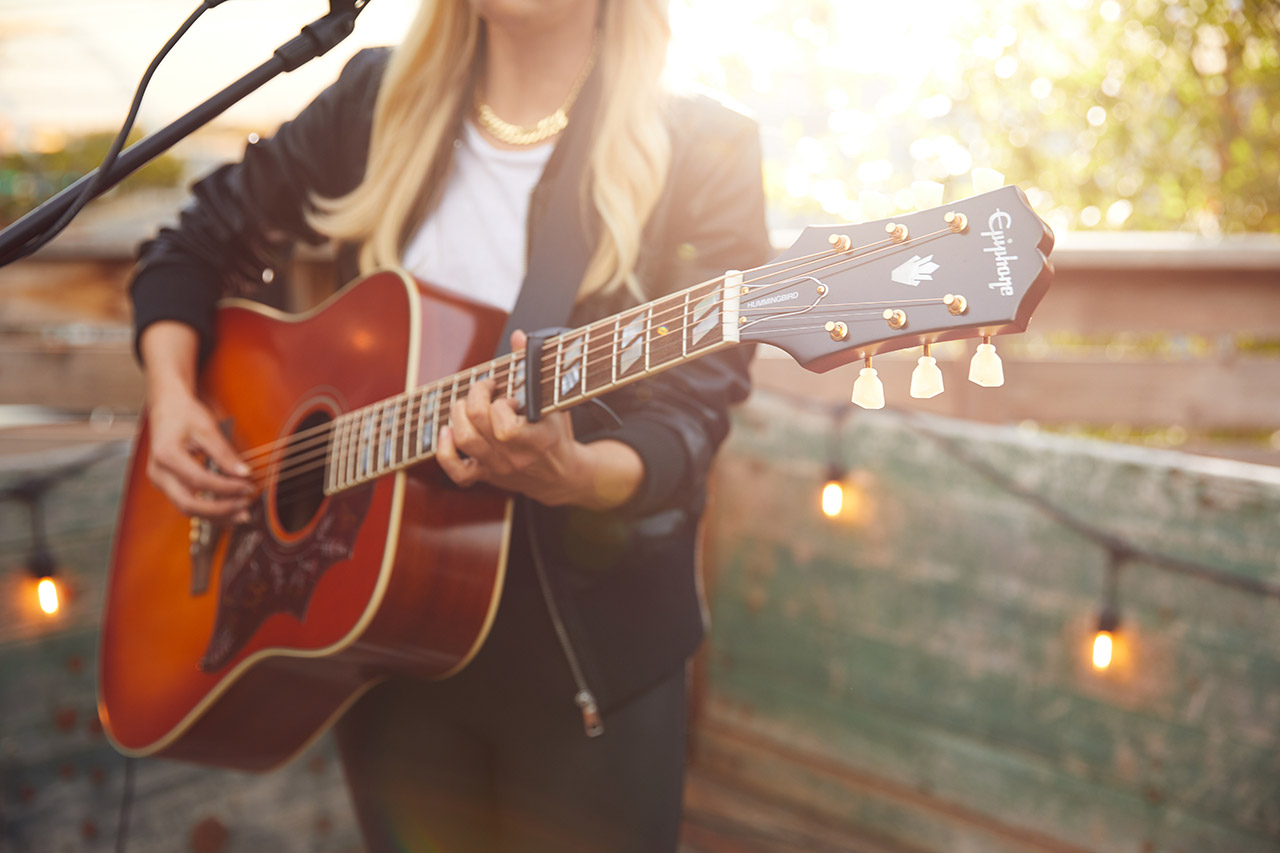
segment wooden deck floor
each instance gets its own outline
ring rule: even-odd
[[[843,826],[838,826],[803,812],[790,805],[745,789],[730,779],[714,774],[695,764],[690,770],[686,783],[684,820],[679,853],[921,853],[916,850],[861,835]]]

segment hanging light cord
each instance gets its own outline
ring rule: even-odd
[[[1207,565],[1147,549],[1087,522],[1065,508],[1026,488],[988,462],[972,454],[954,439],[924,427],[914,412],[900,410],[909,429],[942,447],[952,456],[1001,489],[1025,501],[1059,524],[1104,548],[1116,565],[1126,562],[1138,561],[1175,573],[1269,597],[1280,599],[1280,585],[1266,580],[1235,575]]]

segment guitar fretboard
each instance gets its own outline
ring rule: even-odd
[[[547,339],[537,367],[529,366],[523,352],[509,354],[401,394],[335,417],[328,442],[325,493],[330,495],[429,459],[436,455],[440,429],[449,424],[452,410],[465,399],[473,384],[492,379],[495,397],[510,397],[518,412],[524,413],[528,381],[541,382],[541,410],[544,414],[568,408],[626,384],[703,355],[738,343],[738,300],[743,276],[733,273]]]

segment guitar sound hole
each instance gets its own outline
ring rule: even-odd
[[[289,438],[289,443],[278,470],[275,497],[276,516],[283,530],[289,533],[296,533],[304,529],[314,517],[324,499],[325,455],[329,431],[322,428],[332,420],[328,412],[318,411],[309,415],[299,423]]]

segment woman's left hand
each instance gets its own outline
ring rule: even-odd
[[[584,444],[576,441],[569,416],[564,412],[551,413],[531,425],[523,415],[518,415],[510,398],[493,399],[494,383],[488,380],[472,384],[463,405],[454,407],[450,425],[441,429],[436,458],[449,479],[463,487],[483,482],[527,496],[546,505],[575,505],[598,510],[619,506],[634,494],[643,476],[643,464],[638,454],[628,445],[610,439]],[[525,335],[518,331],[512,336],[513,351],[524,347]]]

